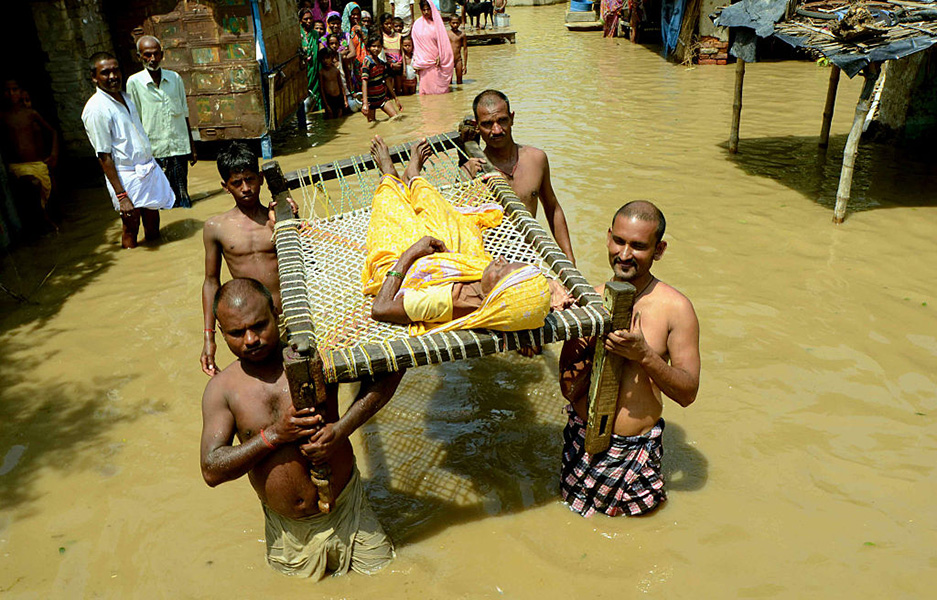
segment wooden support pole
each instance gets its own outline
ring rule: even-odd
[[[309,333],[313,330],[311,323],[302,322],[298,319],[287,320],[290,345],[284,349],[283,363],[293,404],[296,409],[310,408],[322,416],[325,423],[335,422],[339,415],[330,413],[322,362],[315,341]],[[287,201],[290,190],[277,160],[262,165],[263,173],[276,205],[275,210],[277,223],[294,219],[291,207]],[[335,497],[331,488],[331,467],[326,465],[312,465],[309,476],[318,489],[318,506],[322,513],[330,513]],[[295,289],[296,280],[304,281],[302,273],[286,267],[288,260],[281,257],[279,264],[280,288],[284,298]],[[298,232],[292,231],[281,235],[298,237]],[[292,317],[293,307],[286,311],[286,317]],[[298,310],[305,320],[308,311]],[[299,286],[300,291],[306,289],[304,284]],[[306,301],[303,291],[301,299]],[[298,247],[298,239],[293,241]]]
[[[623,358],[605,351],[603,338],[599,338],[596,343],[596,347],[590,383],[588,417],[585,439],[585,451],[591,455],[607,450],[610,444],[618,398]],[[605,285],[604,303],[611,316],[611,331],[628,330],[630,326],[635,287],[628,283],[611,281]]]
[[[732,122],[728,147],[729,153],[734,154],[738,152],[739,136],[740,118],[742,107],[742,98],[745,69],[745,61],[739,57],[737,61],[733,108]]]
[[[828,145],[830,128],[834,112],[835,102],[841,70],[838,66],[833,65],[831,69],[821,129],[819,143],[820,148],[826,148]]]
[[[880,64],[872,63],[863,70],[865,81],[858,101],[853,125],[848,135],[844,151],[842,167],[834,211],[833,222],[839,224],[844,222],[847,204],[850,196],[855,159],[865,120],[871,106],[871,97],[880,72]]]
[[[292,400],[296,409],[310,408],[323,417],[325,423],[337,421],[337,414],[329,414],[325,379],[323,374],[321,358],[315,348],[310,356],[300,354],[289,346],[284,349],[284,366]],[[318,507],[322,513],[330,513],[335,497],[331,488],[331,467],[327,464],[310,466],[310,477],[318,490]]]

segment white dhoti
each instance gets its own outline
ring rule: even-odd
[[[117,166],[117,172],[122,185],[134,207],[155,210],[172,208],[175,201],[175,196],[165,175],[153,158],[148,162],[130,167]],[[119,203],[114,190],[109,181],[105,181],[115,210],[120,211]]]

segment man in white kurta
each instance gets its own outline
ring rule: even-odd
[[[111,54],[101,52],[94,55],[90,61],[92,79],[97,88],[94,95],[86,103],[82,115],[84,127],[101,165],[114,208],[120,213],[123,227],[122,244],[124,248],[136,247],[139,228],[142,219],[146,241],[153,242],[159,239],[159,209],[172,208],[175,198],[168,181],[156,162],[137,110],[129,96],[121,91],[122,78],[118,62]]]
[[[178,73],[160,67],[163,53],[160,41],[153,36],[143,35],[137,41],[138,55],[145,68],[141,71],[130,76],[127,81],[127,91],[140,114],[144,129],[149,139],[153,154],[168,179],[176,198],[175,207],[191,208],[191,203],[187,189],[188,163],[194,164],[198,161],[192,143],[188,108],[183,80]]]

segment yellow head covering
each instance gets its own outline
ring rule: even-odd
[[[548,282],[537,267],[528,265],[512,272],[501,280],[488,295],[480,308],[465,316],[428,330],[425,324],[417,323],[410,326],[410,335],[417,335],[462,329],[489,329],[501,331],[517,331],[542,327],[551,307],[551,295]]]

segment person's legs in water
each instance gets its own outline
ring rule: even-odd
[[[158,210],[148,209],[139,209],[143,224],[145,241],[150,243],[157,242],[161,239],[160,228],[160,216]]]
[[[137,240],[140,224],[140,210],[136,209],[127,214],[121,213],[122,229],[122,248],[127,249],[135,248],[137,245]]]

